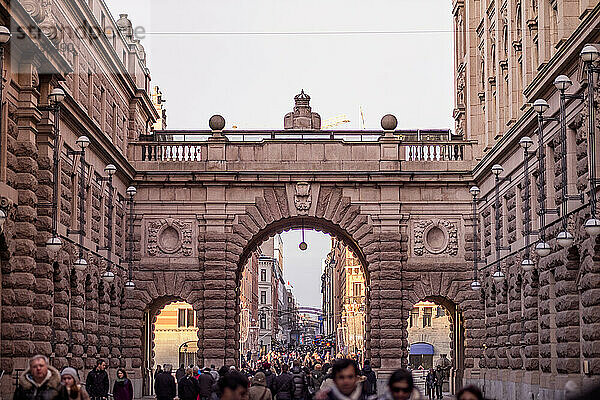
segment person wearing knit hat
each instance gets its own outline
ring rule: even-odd
[[[68,391],[69,399],[76,400],[90,400],[89,396],[85,390],[81,387],[79,377],[77,371],[71,367],[67,367],[62,370],[61,375],[61,381]]]

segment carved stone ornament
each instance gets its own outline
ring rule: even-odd
[[[170,218],[164,218],[166,219],[154,220],[147,222],[147,254],[150,256],[166,257],[174,255],[182,255],[188,257],[193,255],[192,238],[192,222],[179,220]]]
[[[458,253],[458,229],[455,222],[440,220],[425,220],[421,221],[417,221],[414,226],[414,237],[413,252],[415,256],[433,256],[437,255],[450,256],[456,256]]]
[[[311,206],[312,201],[311,194],[311,188],[309,183],[305,182],[298,182],[296,185],[294,200],[295,205],[297,210],[300,215],[307,215]]]

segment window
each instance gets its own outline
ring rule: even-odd
[[[261,304],[266,304],[267,300],[267,295],[266,291],[261,291]]]
[[[419,309],[417,308],[413,308],[410,315],[409,323],[409,327],[416,327],[418,318],[419,316]]]
[[[260,329],[266,329],[266,317],[264,314],[260,316]]]
[[[189,327],[193,327],[196,325],[195,322],[195,313],[193,309],[187,309],[187,321],[186,326]]]
[[[354,282],[353,285],[353,295],[356,297],[362,296],[362,284],[359,282]]]
[[[186,327],[186,309],[178,309],[178,326],[179,328]]]
[[[263,281],[263,282],[267,280],[266,275],[266,269],[261,269],[261,281]]]
[[[431,327],[432,313],[432,309],[431,307],[427,307],[423,309],[424,313],[423,318],[423,327]]]

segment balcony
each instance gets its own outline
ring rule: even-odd
[[[470,170],[472,166],[474,141],[454,140],[449,130],[401,130],[385,133],[380,131],[224,131],[213,137],[213,131],[161,131],[142,136],[138,142],[132,143],[134,164],[138,171],[193,171],[199,173],[205,172],[298,171],[322,172],[433,171],[461,171]]]

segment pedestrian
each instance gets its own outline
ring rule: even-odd
[[[311,371],[311,386],[309,389],[309,393],[312,397],[319,390],[325,378],[325,376],[322,370],[322,368],[321,364],[317,363],[314,367],[313,371]]]
[[[115,381],[113,385],[113,400],[133,400],[133,386],[131,380],[128,379],[126,371],[122,368],[117,369],[116,377]]]
[[[61,381],[63,385],[67,390],[69,399],[74,400],[89,400],[89,396],[85,389],[81,387],[78,373],[75,369],[70,367],[65,367],[61,373]]]
[[[382,396],[379,397],[379,400],[422,400],[424,399],[419,391],[415,386],[411,372],[405,369],[397,369],[390,377],[388,383],[388,392]]]
[[[272,400],[272,394],[270,390],[266,386],[266,378],[264,372],[258,372],[254,377],[252,381],[252,385],[249,390],[248,393],[249,400]]]
[[[273,396],[275,396],[277,400],[291,400],[293,392],[293,378],[291,373],[289,373],[289,368],[287,364],[283,364],[281,367],[282,369],[282,373],[274,379],[272,392]]]
[[[199,386],[199,400],[207,400],[210,398],[213,391],[213,387],[215,383],[215,381],[210,372],[210,368],[206,367],[203,372],[203,373],[198,376],[197,379]]]
[[[367,396],[372,396],[377,394],[377,380],[376,373],[372,369],[370,365],[370,361],[365,359],[362,374],[365,378],[364,386],[365,386],[364,390],[365,390]]]
[[[464,387],[457,393],[456,398],[458,400],[484,400],[483,394],[479,388],[473,385],[469,385],[469,386]]]
[[[430,368],[426,377],[426,394],[429,398],[429,400],[433,400],[435,396],[435,382],[436,374],[433,368]]]
[[[275,378],[275,374],[272,372],[271,368],[271,364],[268,362],[264,362],[262,365],[261,369],[259,369],[259,372],[263,372],[265,374],[266,380],[266,387],[270,389],[272,391],[273,387],[273,383]]]
[[[29,360],[29,366],[19,377],[13,400],[68,400],[68,394],[67,388],[61,384],[61,377],[58,371],[50,365],[47,357],[43,355],[36,355]]]
[[[198,396],[200,392],[199,383],[197,379],[193,375],[193,368],[187,368],[184,375],[178,382],[178,396],[180,400],[197,400]]]
[[[360,382],[359,369],[358,364],[352,359],[341,358],[335,361],[332,368],[332,384],[327,385],[327,387],[323,389],[316,394],[315,399],[320,400],[365,400],[369,397],[364,393],[363,386]]]
[[[186,369],[183,362],[177,370],[175,375],[177,382],[181,381],[179,380],[186,376]]]
[[[215,382],[217,382],[219,378],[219,374],[214,364],[213,363],[210,367],[210,373],[212,376]]]
[[[435,394],[437,399],[440,400],[443,398],[443,389],[444,377],[444,373],[441,367],[439,365],[436,369],[435,374]]]
[[[171,373],[171,365],[165,365],[164,371],[160,373],[155,376],[155,380],[154,387],[157,400],[173,400],[176,395],[176,387],[175,380]]]
[[[218,384],[220,395],[219,400],[248,400],[248,379],[240,373],[236,371],[232,371],[227,373],[220,378]]]
[[[106,371],[106,363],[103,359],[98,359],[96,363],[96,367],[87,374],[86,381],[86,389],[91,399],[92,400],[103,400],[108,398],[109,386],[109,379],[108,375]]]
[[[306,375],[302,369],[300,360],[295,360],[294,365],[291,371],[292,375],[293,389],[292,400],[304,400],[307,395],[307,380]]]

